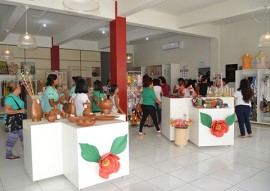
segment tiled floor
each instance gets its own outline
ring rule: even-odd
[[[253,131],[255,136],[251,138],[241,139],[237,137],[238,133],[238,128],[236,124],[235,137],[235,146],[230,146],[208,147],[198,148],[190,142],[188,146],[182,147],[178,147],[161,135],[157,135],[154,128],[145,128],[146,135],[143,137],[137,137],[138,128],[130,128],[130,175],[101,184],[84,189],[82,191],[158,191],[162,190],[169,191],[202,191],[200,190],[215,191],[223,190],[232,191],[270,191],[270,127],[257,125],[253,125]],[[75,191],[76,189],[64,176],[60,176],[36,182],[32,182],[24,169],[23,159],[12,161],[5,160],[5,146],[6,134],[1,127],[0,134],[0,191]],[[14,154],[22,155],[22,150],[18,142],[15,147]]]

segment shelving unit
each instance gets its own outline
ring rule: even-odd
[[[128,115],[129,117],[132,113],[132,110],[134,110],[136,105],[140,100],[141,99],[142,83],[142,76],[141,71],[128,71],[127,74],[127,85],[128,83],[127,90],[127,98],[128,104],[127,102],[128,108]]]
[[[269,125],[270,123],[270,113],[264,113],[264,112],[260,110],[259,105],[260,107],[260,100],[259,95],[260,95],[262,90],[261,85],[262,79],[267,75],[269,75],[270,77],[270,70],[262,69],[252,69],[250,70],[240,70],[236,71],[235,76],[236,81],[235,84],[235,89],[238,89],[240,84],[240,82],[243,78],[254,77],[256,78],[255,82],[252,84],[255,86],[251,87],[254,89],[254,98],[255,108],[253,108],[252,115],[253,115],[251,121],[251,122],[255,122]],[[256,114],[256,118],[255,116]]]

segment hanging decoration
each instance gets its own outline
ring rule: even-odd
[[[110,174],[115,173],[117,173],[120,168],[120,161],[119,163],[120,157],[116,155],[119,154],[123,152],[126,148],[127,142],[127,133],[126,135],[115,138],[113,142],[111,147],[110,152],[107,153],[101,156],[100,155],[98,149],[94,145],[90,145],[85,143],[79,143],[81,150],[81,155],[83,159],[89,162],[94,162],[99,163],[99,176],[105,179],[108,179]]]
[[[211,116],[205,113],[200,112],[201,123],[209,128],[210,128],[210,130],[211,134],[217,137],[223,137],[225,133],[227,133],[229,130],[229,126],[233,124],[235,120],[235,114],[233,114],[225,118],[227,119],[223,120],[215,120],[213,121]]]

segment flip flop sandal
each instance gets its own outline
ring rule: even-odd
[[[5,158],[8,160],[16,160],[20,158],[19,156],[12,155],[12,156]]]

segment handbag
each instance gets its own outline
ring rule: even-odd
[[[137,103],[136,106],[136,110],[142,112],[142,108],[140,103]]]
[[[5,124],[5,131],[7,132],[11,132],[17,130],[19,130],[23,128],[23,119],[26,119],[27,117],[28,116],[24,113],[18,113],[16,114],[7,114],[7,116]],[[14,98],[12,96],[12,98],[18,107],[18,110],[22,109],[20,107]]]

